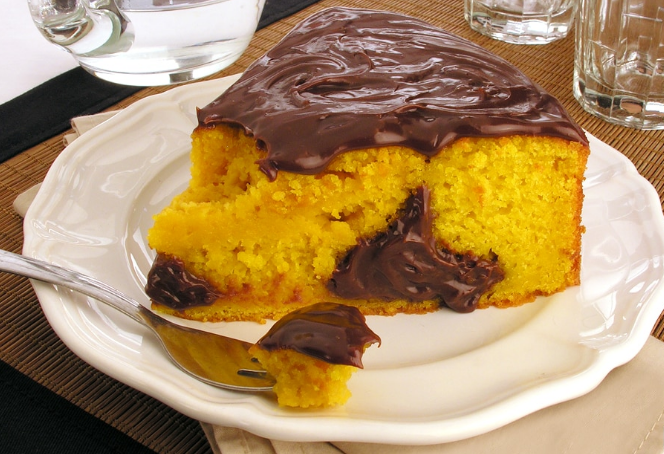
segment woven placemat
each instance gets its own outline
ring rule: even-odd
[[[0,311],[0,359],[71,402],[157,452],[180,453],[209,453],[209,446],[197,422],[186,417],[155,400],[118,382],[88,366],[65,347],[51,329],[44,317],[33,291],[27,280],[9,275],[0,275],[0,288],[4,296]],[[392,10],[419,17],[475,42],[511,61],[561,101],[580,125],[627,156],[655,187],[662,198],[664,191],[662,164],[664,160],[664,131],[643,132],[611,125],[585,113],[572,96],[573,36],[547,46],[522,46],[508,45],[482,36],[470,30],[463,19],[463,1],[389,0],[385,1],[359,0],[323,0],[258,32],[246,53],[231,67],[216,77],[237,73],[270,48],[300,20],[317,10],[334,5]],[[22,246],[22,219],[12,210],[12,203],[17,195],[43,179],[52,162],[63,149],[62,134],[24,152],[0,165],[0,248],[20,253]],[[165,86],[141,90],[111,108],[122,108],[144,97],[165,91]],[[661,316],[652,334],[664,341],[664,320]]]

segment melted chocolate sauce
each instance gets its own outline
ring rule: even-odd
[[[508,62],[477,45],[415,18],[387,12],[336,7],[321,11],[299,24],[275,47],[249,67],[239,80],[216,100],[198,111],[199,126],[204,127],[222,123],[238,125],[255,138],[268,154],[257,163],[269,179],[275,179],[279,170],[308,174],[320,173],[338,153],[377,146],[402,145],[431,157],[458,137],[496,137],[516,134],[552,136],[588,144],[581,128],[572,121],[560,103]]]
[[[148,274],[145,291],[150,298],[158,303],[173,309],[180,310],[198,306],[205,306],[213,304],[221,295],[209,282],[192,274],[185,269],[183,262],[179,259],[162,254],[158,254]]]
[[[389,226],[387,231],[369,240],[361,239],[336,268],[328,285],[329,290],[341,297],[348,299],[363,299],[380,298],[388,301],[402,299],[414,301],[437,300],[458,312],[470,312],[474,310],[481,295],[497,282],[503,280],[504,275],[496,260],[484,260],[470,254],[455,254],[437,247],[432,228],[433,219],[429,207],[429,190],[421,186],[407,201],[402,215]]]
[[[294,311],[280,319],[257,344],[262,348],[269,351],[284,349],[291,349],[333,364],[351,365],[360,368],[364,367],[361,360],[364,351],[367,346],[374,343],[380,343],[380,338],[366,324],[365,318],[357,308],[334,303],[319,303]]]

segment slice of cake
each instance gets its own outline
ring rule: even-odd
[[[188,188],[157,216],[147,239],[158,255],[146,286],[156,310],[203,321],[277,319],[316,300],[355,305],[365,314],[425,313],[445,306],[463,312],[490,306],[516,306],[580,283],[582,181],[589,150],[583,130],[570,119],[560,103],[508,62],[474,44],[417,19],[388,12],[333,7],[317,13],[296,26],[280,43],[249,67],[242,77],[216,100],[198,111],[199,124],[193,133],[191,180]]]
[[[249,351],[276,380],[274,388],[279,404],[283,406],[307,408],[312,407],[326,407],[344,404],[351,396],[346,383],[358,368],[363,368],[362,357],[366,348],[375,343],[380,343],[380,339],[366,324],[366,320],[357,308],[333,303],[318,303],[297,310],[281,318]]]

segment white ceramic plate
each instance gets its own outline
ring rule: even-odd
[[[522,307],[506,310],[489,309],[463,315],[446,310],[424,316],[368,317],[368,324],[383,338],[383,346],[370,348],[364,356],[365,369],[355,374],[348,383],[353,396],[345,406],[330,410],[304,411],[280,409],[268,395],[245,394],[216,389],[198,382],[173,367],[146,329],[93,299],[35,282],[36,292],[52,328],[77,355],[101,371],[160,400],[191,417],[211,423],[241,428],[265,437],[299,441],[356,441],[401,444],[427,444],[457,440],[486,432],[547,406],[579,396],[596,387],[610,370],[632,359],[644,344],[664,305],[662,280],[664,223],[658,194],[622,154],[593,138],[585,189],[582,285]],[[153,255],[144,241],[153,216],[187,185],[189,174],[189,136],[196,123],[195,108],[212,100],[234,81],[234,77],[186,86],[140,101],[78,139],[57,158],[25,220],[25,254],[82,271],[105,281],[148,305],[143,288]],[[270,326],[247,322],[208,324],[186,323],[250,341],[256,341]]]

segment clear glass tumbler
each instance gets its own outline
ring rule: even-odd
[[[465,0],[464,16],[471,28],[480,33],[499,40],[516,44],[545,44],[565,37],[572,28],[578,0]]]
[[[579,12],[579,20],[576,32],[576,46],[574,76],[574,95],[585,110],[612,123],[642,129],[664,129],[664,0],[582,0]]]
[[[214,73],[230,65],[244,52],[255,32],[265,0],[27,0],[34,23],[46,39],[70,52],[83,68],[102,79],[121,84],[142,86],[171,84],[197,79]]]

